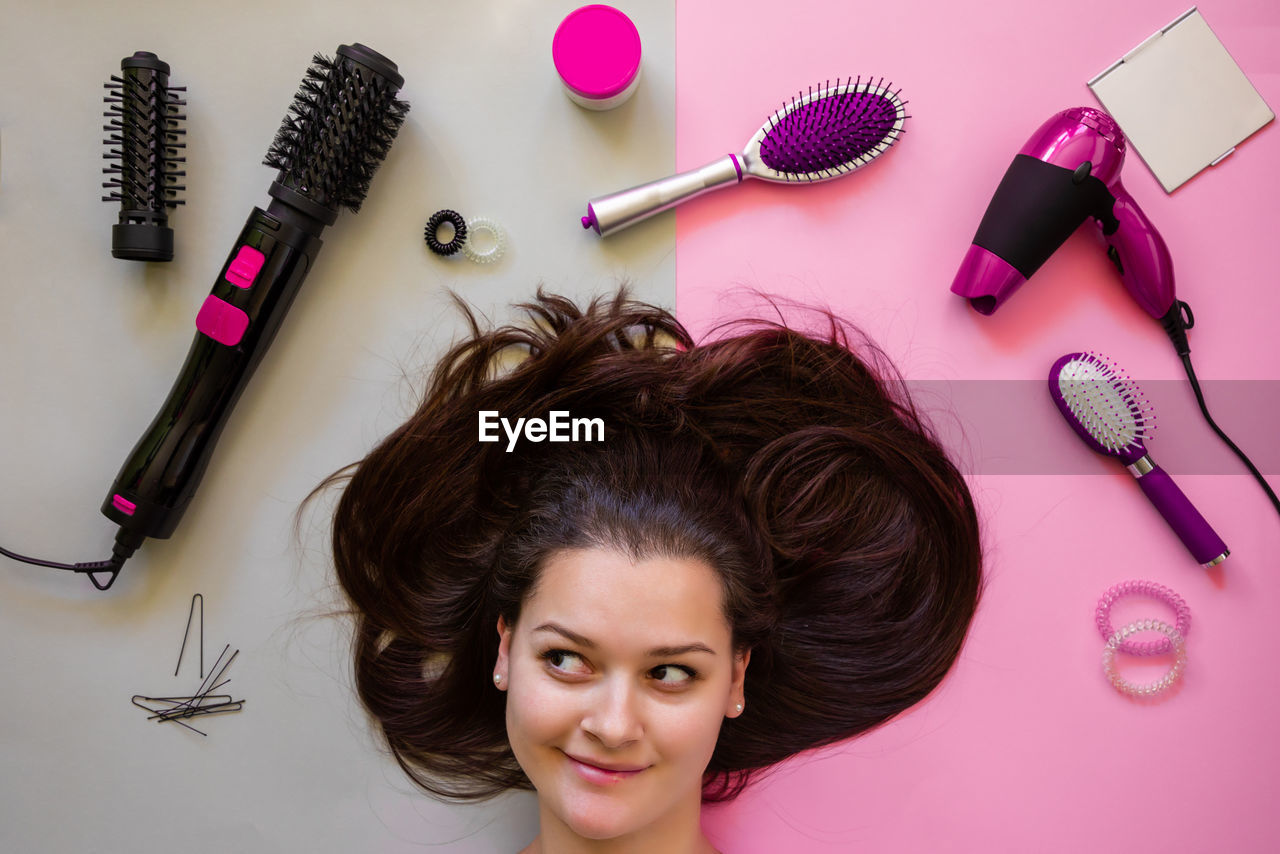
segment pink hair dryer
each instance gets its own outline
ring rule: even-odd
[[[1147,313],[1161,322],[1180,353],[1187,349],[1185,331],[1194,323],[1188,307],[1175,298],[1172,262],[1164,240],[1119,181],[1126,149],[1125,137],[1109,114],[1086,106],[1062,111],[1045,122],[1019,151],[996,190],[950,289],[968,299],[976,311],[989,316],[1054,253],[1088,216],[1094,219],[1108,244],[1107,255],[1117,269],[1128,292]]]

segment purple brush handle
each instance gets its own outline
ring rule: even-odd
[[[1152,469],[1136,479],[1146,495],[1191,553],[1196,561],[1202,565],[1216,564],[1229,553],[1225,544],[1167,473],[1154,463]]]

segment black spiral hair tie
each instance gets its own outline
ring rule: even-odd
[[[447,209],[443,209],[433,214],[428,220],[425,230],[425,241],[433,253],[443,256],[450,256],[458,252],[465,243],[467,235],[467,227],[465,219],[457,212]],[[441,243],[437,236],[438,227],[447,220],[454,226],[454,233],[451,239],[446,243]]]

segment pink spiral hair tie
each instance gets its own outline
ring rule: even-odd
[[[1116,600],[1125,596],[1136,595],[1144,596],[1164,602],[1173,610],[1176,616],[1176,625],[1173,629],[1181,640],[1186,638],[1190,627],[1190,611],[1185,601],[1174,590],[1154,582],[1132,580],[1119,583],[1108,589],[1099,602],[1095,613],[1097,626],[1101,635],[1109,643],[1117,633],[1111,622],[1111,607]],[[1118,650],[1127,654],[1145,656],[1166,654],[1176,647],[1169,636],[1146,642],[1129,640],[1127,634],[1119,643]]]
[[[1157,620],[1140,620],[1125,626],[1111,635],[1103,651],[1103,670],[1111,684],[1121,693],[1138,698],[1149,698],[1159,695],[1173,686],[1185,669],[1187,661],[1184,638],[1174,627]],[[1164,635],[1164,640],[1174,652],[1175,660],[1168,672],[1155,682],[1147,684],[1134,683],[1121,677],[1115,668],[1115,653],[1123,647],[1130,635],[1153,630]]]

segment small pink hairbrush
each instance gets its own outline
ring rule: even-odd
[[[604,237],[705,192],[752,177],[783,183],[807,183],[837,178],[867,164],[885,151],[902,135],[907,114],[899,92],[883,81],[850,79],[803,92],[769,116],[739,154],[730,154],[702,167],[591,200],[581,221],[583,228],[591,228]]]

